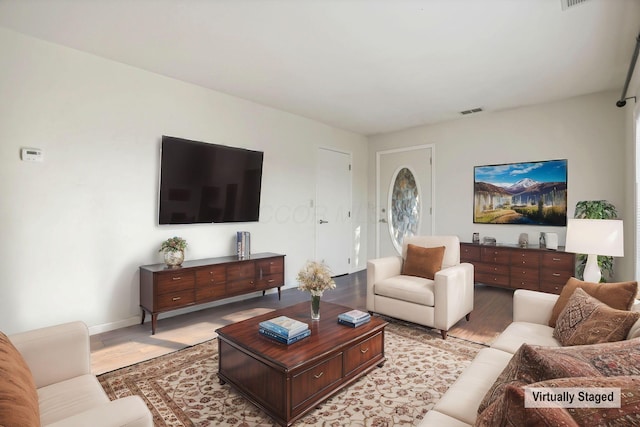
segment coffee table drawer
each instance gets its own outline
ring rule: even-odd
[[[346,375],[356,369],[365,365],[370,360],[381,355],[383,351],[383,336],[381,332],[376,335],[363,341],[347,350],[344,354],[344,370]]]
[[[315,366],[293,377],[292,386],[292,410],[303,403],[308,399],[321,392],[328,387],[335,383],[339,382],[342,378],[342,353],[340,353],[330,359]]]

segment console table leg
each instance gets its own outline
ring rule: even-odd
[[[278,289],[278,297],[280,301],[281,299],[281,287],[276,288]]]
[[[140,323],[141,325],[144,324],[145,319],[146,315],[146,312],[144,308],[141,308],[142,313],[141,318],[141,323]]]
[[[156,331],[157,324],[157,320],[158,314],[152,314],[152,335],[154,335]]]

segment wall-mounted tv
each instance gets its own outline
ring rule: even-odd
[[[480,166],[474,166],[474,223],[487,224],[517,224],[559,226],[567,226],[567,159]]]
[[[159,224],[182,224],[205,223],[243,222],[258,221],[260,204],[263,158],[263,152],[208,143],[167,136],[162,136],[162,144],[160,174]]]

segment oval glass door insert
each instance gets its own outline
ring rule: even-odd
[[[398,253],[402,253],[402,245],[405,236],[410,236],[417,235],[419,231],[420,217],[420,194],[418,185],[415,176],[408,167],[401,167],[391,181],[392,185],[389,194],[389,230],[392,241]]]

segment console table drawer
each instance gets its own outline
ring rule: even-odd
[[[253,278],[256,272],[255,269],[255,262],[247,261],[248,262],[238,263],[234,264],[227,267],[227,280],[231,282],[231,281],[235,281],[248,278]]]
[[[262,276],[275,274],[284,272],[284,261],[281,257],[277,259],[258,261],[256,263],[257,275],[260,279]]]
[[[284,273],[274,274],[264,276],[260,279],[257,280],[256,285],[256,289],[266,289],[283,285],[284,281]]]
[[[461,244],[461,252],[460,254],[461,262],[469,262],[480,261],[481,257],[481,253],[480,249],[481,249],[478,245],[472,244]]]
[[[533,268],[538,269],[540,265],[540,255],[538,252],[527,250],[514,250],[511,256],[511,265],[526,268]]]
[[[473,265],[475,269],[475,274],[483,273],[491,275],[503,275],[508,276],[510,273],[510,266],[502,264],[493,264],[477,263]]]
[[[512,267],[511,270],[510,282],[512,287],[516,289],[520,289],[539,290],[540,281],[539,280],[539,269],[537,268],[534,269],[530,268]]]
[[[509,287],[510,279],[509,275],[498,275],[492,274],[475,272],[475,281],[481,283],[492,285],[496,285]]]
[[[574,254],[566,253],[543,253],[541,263],[544,268],[549,268],[553,270],[560,270],[571,271],[572,276],[575,269],[575,258]]]
[[[342,379],[342,364],[343,354],[340,353],[330,359],[311,368],[293,377],[292,382],[292,407],[294,409],[308,399],[321,392],[328,387]]]
[[[257,289],[256,288],[254,280],[248,279],[240,280],[231,282],[227,282],[226,287],[226,294],[231,295],[242,293],[251,292]]]
[[[226,282],[226,266],[216,266],[214,267],[204,268],[196,270],[196,282],[198,285],[205,284],[211,284],[215,283],[217,284]]]
[[[158,274],[156,291],[158,295],[166,294],[186,290],[193,290],[195,282],[194,275],[192,272],[188,273],[182,272],[178,272],[171,274]]]
[[[502,264],[510,264],[510,256],[511,250],[503,249],[495,247],[485,247],[481,249],[481,261],[484,262]]]
[[[360,367],[364,366],[366,362],[382,354],[383,350],[383,337],[382,333],[380,333],[348,349],[344,354],[344,371],[345,375]]]
[[[163,294],[158,297],[158,309],[162,309],[182,307],[190,304],[194,303],[195,299],[193,290],[184,290],[186,291],[177,292],[169,294]]]

